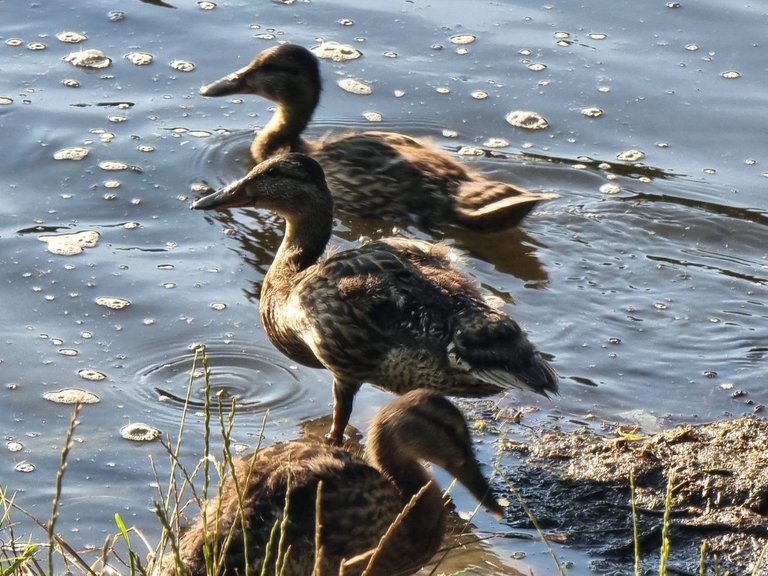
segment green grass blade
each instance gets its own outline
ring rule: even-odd
[[[672,504],[672,495],[674,487],[674,472],[672,469],[669,475],[666,492],[662,531],[662,542],[660,555],[659,572],[659,576],[668,576],[668,569],[667,564],[670,551],[669,533]]]
[[[0,576],[8,576],[27,573],[22,567],[32,558],[39,547],[39,544],[28,544],[22,553],[22,555],[14,559],[12,563],[6,568],[0,571]]]

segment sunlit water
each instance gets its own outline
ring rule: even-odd
[[[484,146],[486,156],[465,155],[464,160],[497,178],[560,194],[541,206],[516,230],[487,237],[404,227],[405,235],[446,240],[466,255],[461,267],[503,300],[563,376],[561,397],[546,402],[520,393],[500,401],[536,405],[553,418],[640,422],[647,430],[752,412],[766,401],[768,234],[764,28],[768,22],[765,6],[714,2],[528,5],[510,2],[402,2],[369,9],[356,2],[178,2],[171,9],[154,2],[52,4],[1,0],[0,167],[1,288],[0,429],[9,448],[3,451],[0,484],[18,491],[17,502],[46,519],[70,408],[47,401],[43,393],[77,387],[98,395],[100,402],[83,408],[66,478],[59,529],[76,544],[100,546],[116,512],[154,538],[160,530],[150,508],[157,495],[150,460],[165,464],[162,446],[122,440],[119,429],[130,422],[144,422],[175,436],[197,342],[209,346],[214,388],[236,396],[241,407],[234,433],[236,443],[255,446],[266,407],[270,409],[266,432],[268,442],[297,437],[300,423],[330,413],[329,374],[296,366],[271,347],[258,320],[258,288],[282,234],[279,218],[251,210],[208,215],[188,210],[193,183],[220,184],[243,174],[250,133],[269,119],[271,104],[253,97],[208,100],[197,95],[197,87],[245,64],[254,54],[281,39],[311,46],[328,39],[356,46],[364,57],[346,62],[322,61],[325,90],[310,133],[372,127],[425,136],[451,151]],[[545,548],[538,542],[496,539],[471,562],[483,563],[496,554],[496,565],[544,574],[552,570]],[[52,253],[43,235],[95,231],[99,240],[72,257]],[[393,224],[339,220],[334,244],[351,247],[359,237],[390,233]],[[365,386],[357,402],[353,423],[362,429],[387,395]],[[548,129],[535,132],[509,126],[504,117],[512,110],[535,110],[549,121]],[[85,49],[99,49],[112,61],[108,67],[90,70],[74,66],[63,58]],[[184,457],[193,464],[198,457],[202,420],[192,414]],[[589,574],[589,558],[560,546],[555,552],[575,563],[568,573]],[[347,76],[373,87],[368,97],[347,93],[336,84]],[[55,153],[77,146],[88,150],[82,160],[54,160]],[[482,531],[504,531],[504,526],[481,514],[476,523]],[[98,298],[122,298],[131,304],[118,310],[98,304]],[[489,439],[479,445],[482,461],[492,461],[496,446]],[[203,400],[199,373],[190,387],[193,407]],[[86,40],[74,45],[56,38],[62,31],[83,34]],[[138,66],[137,52],[152,55],[152,63]],[[89,369],[106,375],[103,380],[84,379]],[[459,495],[459,508],[469,509],[471,499]]]

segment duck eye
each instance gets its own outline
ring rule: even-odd
[[[270,176],[271,177],[275,177],[279,176],[280,172],[278,168],[275,166],[270,166],[266,171],[266,175]]]

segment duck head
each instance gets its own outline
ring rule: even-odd
[[[250,206],[269,209],[288,219],[325,212],[332,215],[332,198],[327,186],[323,170],[317,162],[305,155],[297,153],[288,153],[271,158],[257,165],[242,178],[216,191],[193,202],[190,208],[199,210],[233,208]]]
[[[432,462],[447,471],[463,484],[478,501],[498,519],[503,518],[503,509],[494,497],[489,483],[483,474],[474,452],[471,438],[464,416],[447,398],[426,390],[414,390],[393,401],[376,415],[370,429],[369,449],[372,447],[372,458],[381,460],[398,459],[407,455],[414,459]],[[399,453],[395,455],[389,453],[394,445]]]
[[[321,81],[318,60],[310,51],[301,46],[293,44],[282,44],[263,51],[248,65],[213,82],[200,88],[200,94],[204,96],[223,96],[235,94],[255,94],[276,102],[288,105],[299,106],[313,110],[317,103],[321,88]]]

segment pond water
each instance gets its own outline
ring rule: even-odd
[[[333,244],[352,247],[359,237],[393,233],[447,241],[464,254],[463,268],[506,304],[562,376],[561,396],[546,402],[521,393],[498,399],[504,406],[533,405],[552,421],[592,418],[640,424],[651,432],[682,422],[700,422],[758,411],[768,398],[768,184],[765,4],[721,1],[545,3],[408,0],[368,7],[348,0],[305,2],[179,1],[47,3],[24,0],[0,0],[0,151],[0,310],[0,379],[1,485],[17,492],[17,503],[46,519],[71,408],[43,397],[64,388],[85,388],[101,400],[83,409],[65,481],[59,530],[75,546],[98,546],[114,531],[114,512],[155,539],[161,530],[150,508],[157,495],[150,458],[162,468],[165,453],[159,443],[132,443],[120,437],[121,426],[142,421],[173,437],[178,427],[195,343],[206,343],[216,386],[237,395],[241,408],[233,435],[239,444],[256,445],[264,409],[270,408],[266,442],[296,438],[301,423],[330,414],[330,375],[296,366],[271,347],[258,320],[258,288],[282,235],[279,218],[249,209],[211,215],[188,210],[194,183],[221,184],[241,175],[252,131],[268,121],[271,104],[255,97],[207,99],[196,94],[200,86],[242,66],[261,50],[283,40],[312,47],[327,39],[354,46],[364,53],[358,61],[322,61],[325,89],[309,135],[349,129],[386,129],[427,137],[489,175],[560,196],[540,206],[517,230],[486,236],[340,218]],[[552,563],[542,543],[496,538],[478,553],[476,573],[552,573]],[[358,398],[352,424],[362,429],[388,396],[366,385]],[[504,118],[512,110],[534,110],[548,119],[549,128],[535,132],[509,126]],[[75,67],[64,58],[87,49],[100,49],[112,62],[101,70]],[[76,255],[60,255],[48,236],[89,231]],[[568,574],[589,574],[592,561],[579,551],[556,545],[557,556],[572,563]],[[190,418],[184,458],[198,459],[202,419]],[[371,95],[345,93],[336,82],[348,77],[369,83]],[[478,443],[481,459],[490,464],[497,451],[492,437]],[[504,526],[481,514],[475,522],[480,531],[504,532]],[[77,147],[88,151],[81,160],[56,159],[58,152]],[[123,309],[108,308],[100,297],[129,300]],[[139,66],[135,54],[150,54],[153,62]],[[459,508],[470,508],[471,500],[458,493]],[[365,119],[368,112],[380,113],[380,124]]]

